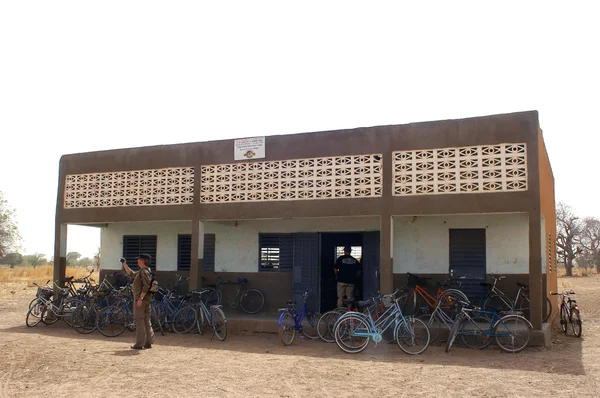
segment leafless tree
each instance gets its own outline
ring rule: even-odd
[[[588,267],[595,267],[600,273],[600,220],[593,217],[588,217],[583,220],[581,233],[579,238],[579,242],[583,250],[582,254],[586,254],[583,260]],[[577,263],[581,266],[579,259],[578,257]]]
[[[583,248],[580,243],[581,241],[581,235],[583,228],[583,222],[576,216],[571,207],[560,201],[556,209],[557,231],[557,254],[560,260],[562,260],[565,266],[567,276],[572,276],[573,262],[577,256],[583,252]]]

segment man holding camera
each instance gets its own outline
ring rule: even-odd
[[[130,348],[138,350],[151,348],[154,341],[154,332],[151,326],[150,319],[150,295],[149,291],[152,278],[149,267],[151,262],[151,255],[142,252],[137,258],[137,262],[140,269],[136,272],[132,271],[128,266],[125,259],[121,258],[120,260],[126,273],[133,279],[133,283],[132,287],[134,299],[134,316],[136,323],[136,343]]]

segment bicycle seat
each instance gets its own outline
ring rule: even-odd
[[[528,285],[526,284],[524,284],[517,282],[518,287],[526,289],[527,287],[528,289]]]
[[[288,300],[287,303],[287,305],[291,305],[295,304],[293,300]]]

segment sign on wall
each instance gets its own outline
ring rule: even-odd
[[[252,159],[265,158],[265,136],[261,137],[257,137],[241,139],[235,140],[234,145],[234,160],[245,160]]]

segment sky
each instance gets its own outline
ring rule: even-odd
[[[578,215],[600,217],[597,157],[600,143],[597,119],[600,88],[598,45],[600,31],[598,2],[508,1],[498,2],[268,1],[190,2],[122,1],[93,2],[69,1],[0,1],[0,189],[16,212],[24,253],[53,254],[59,159],[64,154],[133,147],[340,129],[470,117],[537,109],[555,179],[556,200],[570,204]],[[91,257],[100,245],[98,228],[69,226],[67,249]]]

